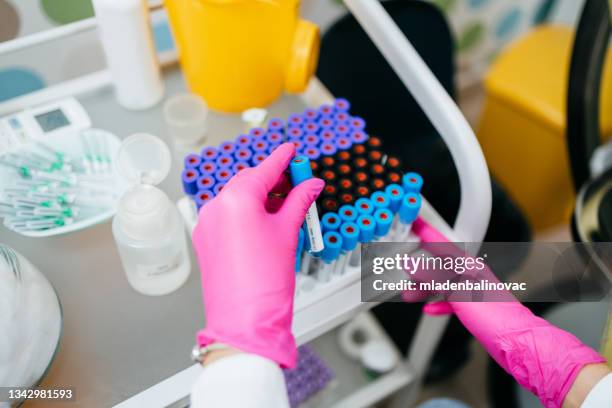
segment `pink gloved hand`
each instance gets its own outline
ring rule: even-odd
[[[604,358],[595,351],[585,345],[573,335],[552,325],[545,320],[536,316],[518,301],[504,302],[440,302],[428,304],[424,308],[424,312],[431,315],[455,313],[462,323],[483,346],[497,363],[516,379],[519,384],[538,396],[545,408],[560,408],[577,375],[585,365],[604,362]],[[445,237],[419,218],[412,227],[423,242],[449,242]]]
[[[295,153],[294,144],[286,143],[277,148],[266,160],[256,167],[243,170],[231,179],[218,196],[201,208],[198,223],[193,233],[193,244],[200,264],[206,320],[206,327],[197,334],[198,343],[202,346],[215,342],[226,344],[243,351],[260,355],[275,361],[284,367],[294,367],[297,355],[295,341],[291,332],[295,278],[294,268],[299,229],[304,221],[305,214],[324,186],[324,181],[314,178],[306,181],[291,189],[282,203],[272,203],[267,194],[288,185],[284,172]]]

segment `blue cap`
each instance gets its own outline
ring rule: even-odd
[[[339,216],[343,222],[355,222],[358,216],[358,213],[355,207],[351,205],[346,204],[346,205],[341,206],[338,211]]]
[[[399,210],[404,193],[404,189],[398,184],[390,184],[385,188],[385,192],[386,192],[389,198],[389,207],[392,212],[395,213]]]
[[[356,116],[350,119],[349,122],[350,125],[353,130],[361,130],[365,129],[366,124],[364,119]]]
[[[416,218],[420,209],[421,205],[421,198],[419,194],[413,193],[406,193],[402,201],[399,212],[401,222],[405,224],[413,222]]]
[[[352,129],[348,124],[344,123],[339,123],[341,124],[337,124],[334,128],[335,133],[339,136],[347,136],[347,137],[351,134],[353,130]]]
[[[359,214],[371,214],[374,212],[374,208],[373,204],[370,199],[364,197],[357,199],[355,202],[355,207],[356,209]]]
[[[214,197],[214,193],[210,190],[199,190],[195,196],[195,200],[196,206],[198,210],[207,202],[213,199]]]
[[[295,186],[304,181],[313,177],[312,168],[311,170],[310,161],[305,155],[298,155],[293,158],[290,163],[289,167],[292,184]]]
[[[265,129],[258,127],[250,129],[249,134],[250,135],[255,139],[261,139],[265,137],[267,132],[266,131]]]
[[[337,112],[348,112],[350,109],[350,103],[347,99],[341,98],[337,98],[334,102],[334,107]]]
[[[238,161],[249,161],[252,157],[252,153],[250,149],[246,148],[240,148],[235,151],[233,155],[237,162]]]
[[[320,150],[318,148],[311,146],[306,146],[302,149],[304,154],[305,155],[311,160],[317,160],[320,158],[321,154]]]
[[[260,153],[264,152],[264,153],[268,150],[269,146],[269,144],[263,139],[259,139],[257,140],[256,140],[252,143],[251,148],[252,149],[254,153]]]
[[[299,272],[301,268],[301,264],[302,252],[304,249],[305,234],[303,229],[299,228],[296,254],[295,271]]]
[[[286,132],[287,137],[292,140],[299,139],[303,138],[304,132],[300,127],[289,127]]]
[[[200,177],[199,177],[197,181],[197,189],[200,190],[212,190],[216,182],[214,178],[212,176],[208,175],[204,175]]]
[[[279,118],[271,118],[268,123],[268,130],[270,131],[274,131],[283,132],[285,125],[283,120]]]
[[[217,157],[217,158],[215,162],[217,166],[219,169],[224,168],[231,168],[231,167],[235,162],[234,158],[231,156],[226,154],[222,154]]]
[[[219,154],[219,151],[214,147],[206,147],[202,149],[201,154],[204,160],[212,160],[216,159]]]
[[[314,133],[307,133],[303,138],[304,145],[316,147],[320,144],[321,140],[320,140],[319,136]]]
[[[306,120],[312,122],[317,120],[319,116],[318,111],[314,109],[310,108],[308,108],[304,110],[303,115]]]
[[[363,143],[368,140],[368,136],[367,135],[364,131],[360,130],[354,130],[350,135],[351,139],[355,145],[355,143]]]
[[[343,242],[341,236],[338,232],[334,231],[327,231],[323,236],[324,248],[322,252],[321,257],[325,262],[330,262],[337,259],[340,254],[342,247]]]
[[[411,192],[418,193],[420,192],[423,185],[423,178],[417,173],[413,172],[409,172],[404,175],[402,179],[402,184],[405,191],[407,193]]]
[[[205,161],[199,166],[199,170],[202,175],[207,174],[212,175],[217,171],[217,167],[215,163],[212,161]]]
[[[222,168],[215,173],[215,178],[218,182],[222,182],[224,183],[230,180],[233,175],[233,171],[229,168]]]
[[[239,161],[233,165],[232,168],[233,173],[236,174],[240,171],[247,168],[251,167],[249,163],[250,162]]]
[[[351,117],[347,112],[339,112],[334,115],[334,120],[335,120],[337,124],[347,124],[348,126],[348,122]]]
[[[335,108],[333,105],[328,104],[324,104],[319,107],[318,112],[321,117],[328,116],[330,116],[336,113]]]
[[[337,138],[335,142],[335,146],[340,150],[346,150],[350,149],[353,144],[352,140],[348,137],[346,136],[342,136],[338,138]]]
[[[391,227],[394,215],[388,208],[380,208],[374,213],[374,217],[376,221],[376,225],[375,234],[378,237],[382,237],[388,234]]]
[[[283,134],[277,131],[272,131],[274,132],[268,132],[265,139],[271,144],[280,144],[282,143],[284,138]]]
[[[320,138],[322,143],[329,142],[329,143],[333,143],[336,138],[336,134],[331,130],[327,129],[320,132],[319,135]]]
[[[353,222],[344,222],[340,227],[339,231],[343,239],[342,249],[346,251],[350,251],[354,249],[359,241],[360,230],[357,224]]]
[[[224,154],[231,155],[236,149],[235,143],[227,141],[222,143],[219,146],[219,150]]]
[[[253,136],[245,134],[242,134],[237,136],[235,140],[235,144],[239,147],[244,148],[249,148],[253,140]]]
[[[333,231],[337,230],[340,226],[341,224],[341,220],[337,213],[332,212],[328,212],[330,213],[327,213],[322,217],[321,224],[324,231]]]
[[[298,113],[294,113],[289,115],[287,120],[288,126],[295,127],[301,127],[305,121],[305,119],[303,115]]]
[[[319,126],[317,123],[313,122],[308,122],[303,125],[303,128],[305,132],[306,133],[314,133],[316,134],[319,130]]]
[[[188,195],[192,195],[196,194],[198,190],[197,181],[199,177],[199,174],[197,170],[191,168],[183,169],[181,177],[183,186],[183,191]]]
[[[328,142],[325,142],[320,145],[319,149],[323,155],[334,155],[337,151],[337,147],[332,143]]]
[[[194,154],[189,154],[185,157],[184,162],[184,164],[185,168],[189,168],[196,169],[198,168],[202,161],[202,160],[201,156]]]
[[[360,232],[359,241],[363,243],[364,242],[368,242],[373,240],[375,236],[376,222],[375,218],[371,215],[360,215],[357,220],[358,228],[359,226]]]
[[[371,200],[375,209],[385,208],[389,208],[390,204],[390,197],[384,192],[380,191],[376,191],[370,196],[370,200]]]

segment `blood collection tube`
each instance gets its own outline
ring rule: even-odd
[[[353,174],[353,181],[354,181],[356,185],[367,185],[369,182],[369,177],[367,173],[363,171],[359,171]]]
[[[245,134],[241,134],[236,138],[235,143],[238,148],[249,148],[253,141],[253,137],[250,135]]]
[[[289,141],[293,144],[294,144],[296,152],[299,154],[303,151],[304,147],[304,145],[301,139],[292,139]]]
[[[267,154],[265,153],[255,153],[252,158],[251,161],[252,166],[256,166],[262,162],[267,158]]]
[[[227,183],[222,182],[221,183],[217,183],[214,188],[213,193],[214,191],[215,196],[219,194],[225,185]]]
[[[324,249],[321,254],[321,261],[317,273],[317,281],[324,283],[330,281],[334,271],[335,264],[340,254],[342,247],[342,237],[337,231],[328,231],[323,235]]]
[[[297,127],[291,127],[287,129],[286,134],[288,139],[291,140],[301,139],[304,135],[304,131],[301,128]]]
[[[305,146],[303,149],[303,154],[307,156],[311,161],[311,162],[319,159],[321,155],[321,153],[319,149],[315,147],[309,146]]]
[[[423,184],[423,178],[417,173],[413,172],[409,172],[404,175],[402,179],[402,185],[406,193],[412,192],[417,194],[421,191]]]
[[[320,143],[320,138],[314,133],[307,133],[303,138],[303,140],[304,144],[308,146],[317,147]]]
[[[348,126],[348,123],[350,119],[350,115],[346,112],[342,111],[344,112],[339,112],[334,115],[333,117],[336,123],[339,124],[344,124]]]
[[[303,114],[297,113],[293,113],[288,116],[287,121],[288,126],[293,127],[302,127],[305,121]]]
[[[329,156],[325,156],[321,158],[321,165],[323,169],[329,169],[334,168],[336,162],[334,158]]]
[[[366,125],[365,120],[362,118],[357,116],[353,116],[349,121],[349,123],[350,127],[354,130],[364,130]]]
[[[198,191],[198,187],[197,183],[199,175],[197,170],[191,168],[187,168],[182,171],[181,179],[182,179],[183,190],[187,195],[191,196],[195,195]]]
[[[307,239],[307,235],[304,224],[299,230],[302,230],[304,235],[304,239],[302,259],[300,267],[300,271],[302,275],[308,275],[312,258],[310,248],[310,242],[308,238]]]
[[[373,191],[377,191],[384,190],[384,189],[386,185],[385,180],[380,178],[373,178],[372,180],[371,178],[370,186],[372,190]]]
[[[354,194],[356,198],[365,198],[369,197],[371,192],[369,187],[362,185],[355,187],[355,189]]]
[[[370,163],[379,164],[382,160],[383,154],[379,151],[377,150],[373,150],[368,152],[367,157]]]
[[[248,162],[244,162],[240,161],[236,163],[235,163],[232,168],[232,171],[236,174],[245,169],[250,167],[249,163]]]
[[[329,155],[327,156],[334,155],[337,151],[337,150],[336,146],[332,143],[328,142],[325,142],[320,145],[320,148],[319,148],[323,155]]]
[[[389,198],[389,208],[393,213],[397,213],[400,207],[402,199],[404,195],[404,189],[398,184],[390,184],[384,189]]]
[[[333,105],[325,104],[324,104],[319,107],[318,112],[319,116],[322,117],[330,117],[335,113],[335,109]]]
[[[259,127],[255,127],[255,128],[250,129],[249,134],[255,140],[263,139],[266,135],[266,133],[267,133],[265,129]]]
[[[253,154],[250,149],[246,148],[238,148],[234,153],[234,158],[238,161],[249,161],[252,157]]]
[[[349,192],[340,192],[338,199],[339,204],[342,205],[352,204],[353,203],[355,199],[353,194]]]
[[[399,210],[400,219],[394,239],[396,242],[406,242],[409,238],[412,226],[413,223],[417,216],[421,206],[421,197],[416,193],[410,192],[405,194]]]
[[[259,140],[255,140],[251,146],[251,150],[252,149],[254,153],[263,153],[268,151],[269,145],[264,139],[257,139]]]
[[[185,157],[184,162],[184,164],[185,168],[192,169],[198,169],[202,161],[202,160],[201,156],[194,154],[189,154]]]
[[[222,154],[217,157],[215,163],[218,169],[225,168],[231,168],[231,167],[235,162],[234,158],[232,156],[224,154]]]
[[[353,252],[357,246],[360,232],[357,224],[353,222],[343,222],[339,228],[339,232],[342,237],[342,249],[335,266],[334,275],[343,275],[346,271],[349,260]]]
[[[338,200],[334,198],[324,198],[322,201],[321,206],[324,212],[328,212],[337,211],[339,206]]]
[[[380,208],[375,211],[374,216],[376,223],[375,236],[377,240],[387,240],[393,221],[393,213],[387,208]]]
[[[212,190],[214,187],[216,182],[214,178],[212,176],[206,175],[202,175],[204,176],[200,176],[197,180],[197,189],[200,190]]]
[[[325,232],[330,231],[334,231],[338,230],[341,224],[341,220],[337,213],[329,212],[324,215],[321,220],[322,231]]]
[[[310,165],[312,170],[314,174],[318,174],[318,173],[320,169],[319,163],[316,161],[311,160]]]
[[[200,174],[205,175],[205,174],[212,175],[217,171],[217,167],[215,163],[211,161],[204,161],[199,167]]]
[[[201,154],[204,160],[214,160],[218,157],[219,153],[219,151],[214,147],[206,147],[202,149]]]
[[[304,110],[303,115],[306,121],[309,122],[313,122],[317,120],[319,116],[318,111],[314,109],[310,108],[308,108]]]
[[[384,176],[385,172],[385,171],[384,167],[380,164],[373,164],[370,168],[370,175],[373,177],[380,177]]]
[[[332,143],[336,140],[336,135],[333,131],[328,129],[323,129],[319,134],[322,143],[328,142]]]
[[[347,178],[342,178],[338,180],[338,187],[339,191],[346,192],[350,192],[353,190],[354,184],[351,179]]]
[[[313,202],[306,214],[305,221],[307,234],[312,252],[320,252],[323,248],[323,240],[321,234],[321,229],[316,204]],[[310,161],[306,156],[298,155],[292,159],[289,166],[292,184],[297,185],[304,181],[313,177],[310,165]]]
[[[375,212],[378,209],[389,208],[390,204],[390,198],[387,193],[380,191],[376,191],[378,192],[374,192],[371,196],[370,199],[374,207]]]
[[[335,143],[336,146],[339,151],[348,151],[352,146],[352,141],[349,137],[345,136],[338,137]]]
[[[284,131],[285,125],[283,120],[279,118],[271,118],[268,122],[268,132],[276,132],[283,133]]]
[[[362,144],[353,144],[351,151],[352,155],[356,157],[361,157],[366,155],[367,153],[367,148]]]
[[[336,179],[338,178],[337,173],[332,170],[328,169],[321,171],[321,178],[327,182],[325,183],[334,184],[335,184]]]
[[[326,184],[326,185],[321,193],[321,197],[324,198],[330,198],[335,199],[337,194],[337,188],[335,185],[331,184]]]
[[[227,141],[222,143],[219,146],[219,151],[223,154],[230,155],[235,152],[236,148],[235,144],[232,142]]]
[[[339,112],[348,112],[350,109],[350,105],[349,101],[344,98],[336,98],[333,105],[336,111]]]
[[[375,218],[371,215],[365,215],[363,214],[358,217],[356,224],[357,223],[360,232],[359,237],[359,242],[357,246],[353,252],[349,261],[349,264],[354,267],[361,267],[361,248],[364,243],[367,243],[373,240],[375,236],[376,223]]]
[[[316,134],[318,133],[320,129],[318,124],[314,122],[307,122],[302,127],[307,134]]]
[[[342,205],[338,211],[338,215],[343,222],[355,222],[358,216],[358,213],[355,207],[351,205]]]
[[[386,177],[388,182],[391,184],[397,184],[401,183],[402,179],[402,177],[400,173],[394,172],[389,172]]]
[[[373,214],[374,210],[374,206],[372,202],[369,198],[362,197],[362,198],[357,199],[355,203],[355,208],[357,211],[359,215],[366,215]]]
[[[279,145],[283,143],[284,138],[283,134],[277,131],[273,131],[275,132],[268,132],[265,138],[266,141],[271,145]]]
[[[338,162],[341,163],[349,163],[351,160],[351,155],[349,151],[339,151],[336,155],[335,157]]]
[[[367,168],[369,163],[368,162],[365,158],[361,157],[358,157],[353,160],[353,167],[354,167],[356,171],[365,171]]]
[[[209,201],[213,199],[215,195],[214,194],[211,190],[199,190],[196,195],[195,202],[198,211],[199,211],[201,207]]]
[[[354,145],[355,144],[361,144],[367,141],[369,139],[368,138],[367,134],[363,131],[359,130],[354,130],[356,131],[351,132],[350,137]]]
[[[342,163],[337,166],[336,170],[337,174],[341,177],[348,177],[352,174],[352,170],[351,166],[345,163]]]
[[[215,179],[220,183],[225,183],[230,180],[233,175],[233,174],[230,168],[222,168],[215,173]]]
[[[388,156],[385,165],[386,168],[392,171],[399,172],[401,172],[401,162],[397,157],[393,156]]]
[[[335,122],[332,117],[321,117],[317,123],[321,131],[330,130],[328,131],[333,131],[335,124]]]
[[[302,253],[304,249],[304,245],[305,235],[303,228],[299,228],[298,235],[298,242],[296,252],[296,258],[295,265],[294,269],[296,273],[300,271],[301,267],[302,259]],[[298,287],[298,285],[296,285],[296,290]]]
[[[340,123],[335,126],[333,130],[335,130],[334,131],[338,137],[349,137],[352,132],[351,128],[348,124],[344,123]]]
[[[379,150],[382,146],[382,140],[379,138],[375,136],[370,136],[366,142],[366,147],[371,150]]]

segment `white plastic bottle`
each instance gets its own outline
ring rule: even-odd
[[[128,281],[135,290],[146,295],[163,295],[178,289],[187,279],[191,270],[191,266],[184,226],[177,209],[164,192],[155,186],[167,176],[171,160],[170,152],[165,143],[155,136],[141,133],[132,135],[123,141],[117,156],[116,163],[118,170],[132,185],[121,198],[112,225],[115,240]]]
[[[147,0],[94,0],[93,4],[98,25],[98,32],[104,51],[118,101],[124,108],[134,110],[143,110],[151,107],[160,101],[163,96],[164,89],[150,25]]]

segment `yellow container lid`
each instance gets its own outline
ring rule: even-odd
[[[574,29],[564,26],[543,25],[538,27],[506,48],[493,64],[485,80],[485,86],[489,95],[501,99],[512,108],[530,115],[535,120],[543,123],[561,134],[565,132],[565,120],[568,74],[574,35]],[[612,54],[609,49],[604,68],[602,81],[601,104],[600,108],[602,133],[608,135],[612,134]]]

